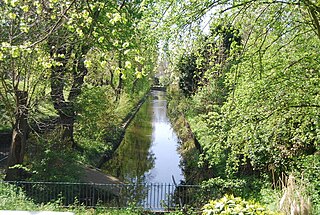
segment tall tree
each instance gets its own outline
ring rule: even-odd
[[[55,22],[46,22],[47,11],[43,9],[49,4],[53,4],[52,2],[28,1],[1,1],[1,20],[0,39],[1,43],[0,50],[0,96],[5,108],[6,114],[10,117],[13,131],[12,142],[8,160],[8,164],[6,180],[14,180],[20,178],[20,171],[13,167],[18,164],[22,164],[23,160],[28,132],[28,117],[32,108],[35,106],[40,99],[41,94],[45,89],[47,85],[46,79],[48,70],[52,63],[43,48],[42,43],[58,26],[62,18],[69,9],[65,4],[56,3],[57,6],[61,7],[62,12],[52,11],[50,15],[59,17],[59,20]]]
[[[94,61],[101,61],[104,67],[109,66],[110,80],[105,81],[113,87],[116,95],[116,100],[118,100],[124,87],[124,80],[131,75],[132,70],[138,75],[143,72],[134,67],[136,61],[141,64],[139,54],[140,45],[136,38],[138,34],[137,29],[138,23],[142,16],[140,5],[141,1],[113,1],[107,2],[101,1],[97,1],[93,3],[83,2],[76,3],[73,13],[69,15],[68,20],[56,34],[52,34],[48,40],[51,58],[59,64],[52,67],[51,76],[51,97],[55,107],[60,117],[60,122],[63,130],[62,139],[68,141],[74,146],[73,129],[76,115],[74,105],[84,83],[84,79],[88,73],[88,69],[91,69]],[[91,53],[104,53],[100,59],[96,58]],[[66,84],[71,82],[71,88]],[[134,59],[128,59],[129,57]]]

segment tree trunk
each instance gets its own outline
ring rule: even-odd
[[[65,102],[63,103],[62,103],[58,110],[58,112],[60,119],[60,123],[62,127],[62,141],[66,143],[70,143],[70,144],[73,148],[75,143],[74,139],[73,130],[75,118],[75,113],[74,108],[72,102]]]
[[[73,128],[74,116],[73,105],[65,100],[64,95],[65,82],[67,70],[66,67],[71,54],[71,50],[69,50],[64,46],[59,48],[50,52],[52,58],[61,64],[53,67],[52,66],[50,82],[51,80],[51,97],[55,110],[57,110],[60,119],[60,123],[62,127],[62,141],[68,143],[72,146],[74,145],[73,134]],[[66,57],[59,57],[59,55],[63,55]],[[52,48],[56,46],[51,45]]]
[[[55,108],[58,112],[60,119],[60,123],[62,127],[62,141],[68,143],[73,147],[77,147],[74,140],[74,125],[76,114],[74,103],[79,95],[81,94],[81,89],[83,85],[84,81],[84,77],[87,75],[88,71],[84,64],[85,58],[82,56],[85,56],[89,50],[89,47],[83,45],[78,52],[75,59],[73,63],[73,70],[72,74],[73,78],[72,86],[69,94],[69,98],[65,99],[63,92],[65,88],[64,82],[65,84],[66,72],[67,72],[66,65],[71,54],[71,50],[67,50],[66,48],[61,48],[57,50],[57,54],[64,54],[67,58],[58,58],[54,60],[62,63],[61,65],[56,67],[52,69],[51,78],[51,97]],[[53,53],[51,57],[54,57]]]
[[[10,168],[18,164],[22,164],[23,162],[25,151],[27,136],[28,131],[27,116],[28,118],[27,97],[28,95],[26,91],[16,91],[16,106],[15,123],[13,128],[12,137],[12,141],[8,161],[5,180],[12,181],[21,179],[21,169],[15,168]]]

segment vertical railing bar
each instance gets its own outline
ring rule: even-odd
[[[148,207],[147,204],[148,188],[148,185],[147,184],[143,184],[143,208],[147,208]]]
[[[90,198],[91,196],[90,200],[91,199],[89,207],[90,207],[94,204],[94,200],[95,192],[94,185],[90,185]]]
[[[156,209],[156,200],[157,202],[156,197],[156,185],[157,185],[155,182],[154,187],[154,197],[153,208]]]
[[[43,202],[44,200],[44,191],[43,186],[45,186],[45,182],[44,184],[38,185],[41,186],[39,190],[40,200],[41,201]]]
[[[154,190],[153,192],[154,188],[153,184],[150,185],[151,187],[150,191],[151,190],[150,198],[151,196],[150,201],[150,207],[151,209],[155,206],[153,205],[154,203],[154,195],[153,197]]]
[[[162,184],[158,183],[157,190],[157,208],[158,210],[161,209],[160,199],[162,198],[160,198],[161,192],[161,185]]]
[[[73,183],[69,185],[68,186],[68,192],[69,190],[68,194],[69,192],[68,196],[69,194],[68,199],[68,205],[72,204],[73,206],[75,201],[75,196],[73,194]]]
[[[147,206],[150,210],[151,206],[150,207],[151,204],[150,196],[151,190],[151,185],[149,184],[147,184],[148,188],[147,199]]]
[[[92,207],[97,207],[100,201],[100,195],[101,185],[97,185],[96,190],[96,195],[94,203],[94,206]]]
[[[88,206],[89,197],[88,196],[88,184],[86,184],[85,187],[86,192],[85,195],[85,206]]]
[[[160,188],[159,186],[160,190],[159,188],[159,195],[160,193],[158,203],[159,205],[160,210],[162,207],[162,194],[163,190],[162,187],[163,189],[162,185],[164,184],[160,183]]]
[[[152,207],[153,201],[153,195],[152,197],[153,192],[153,188],[152,183],[149,184],[150,188],[149,201],[150,201],[149,204],[149,208],[152,209],[153,205]]]
[[[106,197],[106,190],[108,190],[108,184],[107,186],[106,184],[104,189],[102,189],[102,193],[103,191],[101,198],[102,198],[101,203],[102,205],[100,206],[104,207],[105,205],[106,200],[107,202]]]
[[[95,203],[95,185],[91,185],[91,192],[92,190],[91,195],[91,199],[90,206],[88,207],[92,207]]]
[[[66,191],[66,198],[65,196],[66,202],[66,206],[69,206],[70,204],[70,197],[69,196],[70,192],[69,185],[65,185]]]
[[[43,189],[43,202],[46,202],[47,196],[47,189]],[[44,186],[46,188],[47,188],[45,184]]]
[[[155,185],[155,209],[158,209],[158,193],[159,195],[158,190],[159,187],[157,182]]]
[[[168,195],[169,190],[168,192],[168,185],[166,182],[165,189],[165,195],[164,199],[167,211],[168,210],[169,211]]]
[[[181,206],[179,207],[184,207],[184,205],[188,202],[190,202],[190,195],[187,194],[188,192],[189,187],[188,186],[184,186],[180,189],[182,193],[182,195],[183,197],[181,201]]]
[[[69,190],[68,189],[68,185],[65,184],[64,186],[65,192],[65,199],[64,197],[65,201],[65,206],[68,206],[68,194]]]
[[[153,201],[154,205],[153,206],[155,210],[157,207],[157,195],[156,197],[157,193],[157,185],[155,182],[154,187],[154,203]]]
[[[167,199],[168,211],[170,208],[170,204],[169,206],[170,203],[169,202],[170,188],[170,184],[168,184],[168,188]]]
[[[160,195],[160,199],[159,204],[160,202],[160,206],[162,209],[162,205],[161,202],[162,204],[163,194],[163,183],[161,183],[161,188]]]
[[[83,199],[83,185],[79,184],[79,203],[81,206]]]
[[[156,199],[155,204],[156,202],[155,208],[156,206],[156,210],[160,207],[158,206],[159,202],[159,183],[157,183],[155,189],[156,187],[156,196],[155,194]]]
[[[144,185],[146,186],[146,199],[145,197],[146,201],[145,207],[148,208],[149,208],[149,195],[150,193],[149,188],[149,184]]]
[[[62,193],[61,191],[62,195],[61,193],[63,201],[63,206],[67,205],[66,204],[65,191],[66,188],[65,188],[64,184],[61,184],[62,189],[61,187]]]

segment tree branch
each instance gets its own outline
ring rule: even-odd
[[[320,108],[320,105],[310,104],[302,104],[300,105],[291,105],[288,107],[293,108]]]
[[[91,13],[93,17],[93,12],[88,1],[89,0],[86,0],[86,2],[88,9],[90,13],[90,15]]]
[[[124,0],[120,6],[119,9],[120,12],[125,5],[126,1],[127,0]]]
[[[320,38],[320,27],[319,20],[314,8],[309,7],[309,9],[308,10],[313,21],[313,24],[316,30],[316,32],[318,36],[319,40]]]
[[[30,45],[28,48],[30,48],[42,42],[48,38],[56,29],[59,25],[67,13],[71,8],[72,6],[76,1],[77,0],[73,0],[69,6],[70,7],[66,8],[62,15],[61,15],[59,19],[55,24],[44,37]]]

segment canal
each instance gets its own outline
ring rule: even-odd
[[[153,90],[150,94],[148,98],[134,118],[127,130],[124,138],[112,159],[105,163],[102,169],[109,174],[114,176],[127,183],[137,183],[141,184],[146,183],[173,183],[173,178],[178,183],[183,179],[183,175],[179,166],[180,156],[177,150],[178,144],[178,139],[167,116],[167,102],[165,96],[165,92]]]

